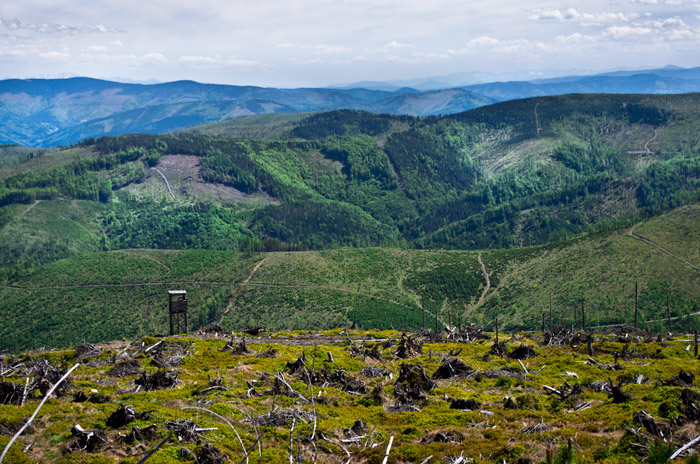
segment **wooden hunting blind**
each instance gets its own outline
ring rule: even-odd
[[[175,333],[180,333],[180,315],[184,316],[184,333],[187,333],[188,329],[187,313],[188,309],[187,300],[187,292],[184,290],[168,290],[169,298],[170,331],[170,335],[174,335]],[[175,330],[175,325],[177,325],[177,332]]]

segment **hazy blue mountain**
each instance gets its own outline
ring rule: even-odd
[[[383,113],[423,116],[454,114],[496,102],[533,97],[583,93],[613,93],[664,94],[700,92],[700,68],[666,67],[642,72],[622,71],[590,76],[569,76],[531,81],[495,82],[429,90],[424,89],[489,77],[481,73],[460,73],[447,76],[384,83],[367,81],[355,88],[309,88],[287,89],[207,84],[188,81],[181,81],[148,85],[97,80],[88,78],[9,80],[0,81],[0,144],[17,144],[27,146],[51,146],[72,144],[85,138],[139,132],[153,133],[167,131],[244,116],[262,114],[309,112],[343,109],[352,109]]]
[[[674,77],[666,77],[653,74],[635,74],[628,76],[598,76],[574,78],[561,78],[537,82],[516,81],[512,82],[500,82],[467,86],[462,88],[500,101],[540,96],[547,96],[580,93],[619,93],[652,94],[672,94],[696,92],[700,91],[700,79],[685,79]]]
[[[423,94],[411,88],[401,88],[390,91],[359,88],[351,89],[335,89],[313,88],[285,89],[205,84],[183,81],[149,85],[122,83],[85,78],[53,79],[10,80],[0,81],[0,144],[17,144],[29,146],[49,146],[75,143],[83,138],[122,134],[132,132],[162,132],[235,117],[258,114],[306,112],[339,109],[359,109],[383,113],[398,113],[414,115],[436,115],[465,111],[494,101],[463,90],[455,90],[442,94],[434,92]]]

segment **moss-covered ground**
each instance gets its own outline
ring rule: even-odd
[[[645,459],[645,446],[653,453],[658,447],[676,449],[700,434],[700,426],[680,396],[686,388],[696,393],[698,383],[689,375],[689,386],[665,385],[683,371],[697,377],[700,371],[690,335],[657,336],[593,335],[593,363],[583,337],[563,346],[544,346],[542,334],[499,335],[509,353],[523,345],[532,348],[537,356],[521,361],[492,353],[493,338],[468,343],[425,337],[421,355],[405,360],[396,356],[399,331],[336,331],[267,333],[256,336],[210,333],[162,338],[153,337],[100,345],[86,356],[80,349],[29,353],[1,358],[3,381],[24,386],[26,377],[34,378],[28,367],[44,361],[65,368],[81,363],[71,376],[72,388],[63,398],[50,398],[8,454],[5,462],[71,463],[75,462],[135,464],[168,433],[166,422],[189,420],[206,431],[199,432],[199,441],[174,436],[146,462],[153,463],[193,463],[205,444],[217,447],[232,462],[246,462],[245,448],[250,462],[280,463],[291,462],[346,463],[382,463],[390,437],[394,437],[388,463],[453,462],[458,455],[476,462],[545,462],[559,459],[571,449],[576,462],[633,463]],[[466,374],[436,381],[435,388],[426,392],[426,400],[410,404],[395,413],[394,386],[404,363],[421,365],[430,378],[442,363],[456,356],[472,369]],[[140,370],[153,375],[157,364],[180,364],[163,368],[177,374],[177,386],[147,392],[136,383],[143,374],[115,377],[108,374],[116,363],[136,359]],[[41,392],[30,391],[25,405],[0,404],[0,448],[4,446],[39,404]],[[106,440],[94,451],[65,452],[76,424],[87,430],[103,430]],[[150,411],[150,418],[139,419],[120,427],[108,427],[105,422],[120,404],[131,405],[137,413]],[[634,413],[647,410],[662,431],[665,443],[632,419]],[[355,394],[337,381],[339,370],[365,384],[367,393]],[[630,400],[616,405],[603,388],[610,380],[630,396]],[[134,426],[145,428],[155,423],[156,433],[128,442],[126,437]],[[472,411],[450,409],[452,399],[471,399],[482,403]],[[282,417],[280,425],[256,426],[251,420],[267,414]],[[354,356],[350,346],[370,349],[377,345],[382,358]],[[544,384],[567,394],[577,383],[581,390],[565,399],[545,393]],[[106,394],[108,402],[73,402],[77,391],[91,398]],[[388,374],[374,378],[364,376],[366,367],[385,368]],[[294,373],[286,366],[304,355],[306,368]],[[240,344],[245,336],[248,353],[238,354],[223,347]],[[260,357],[272,348],[276,357]],[[352,429],[358,419],[365,427]],[[515,399],[515,409],[506,399]]]

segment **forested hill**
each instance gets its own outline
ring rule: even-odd
[[[19,265],[23,268],[83,252],[134,248],[256,250],[307,249],[382,245],[403,247],[481,249],[543,244],[593,230],[608,230],[700,199],[700,94],[658,96],[628,95],[577,95],[516,100],[440,118],[380,115],[348,110],[304,115],[276,115],[237,119],[176,134],[120,136],[86,140],[64,151],[35,152],[9,147],[0,148],[0,164],[0,258],[5,269]]]

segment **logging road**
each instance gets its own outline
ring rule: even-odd
[[[631,237],[644,243],[656,248],[674,258],[688,265],[694,269],[700,272],[700,267],[695,265],[684,258],[668,250],[660,245],[645,237],[635,234],[634,231],[635,225],[626,233]]]
[[[485,275],[486,285],[479,299],[476,303],[473,309],[480,307],[483,303],[487,294],[491,287],[490,284],[490,274],[488,273],[484,263],[482,259],[482,255],[480,253],[478,256],[478,260],[482,268],[484,275]]]
[[[237,292],[233,291],[228,304],[225,310],[219,319],[217,323],[220,325],[225,317],[230,311],[233,306],[235,296]],[[263,258],[261,261],[256,264],[246,279],[237,285],[247,285],[252,277],[257,271],[263,263],[267,258]]]
[[[174,200],[176,200],[174,195],[169,184],[169,182],[166,176],[157,168],[152,168],[157,172],[158,172],[165,182],[168,191],[173,199]]]

